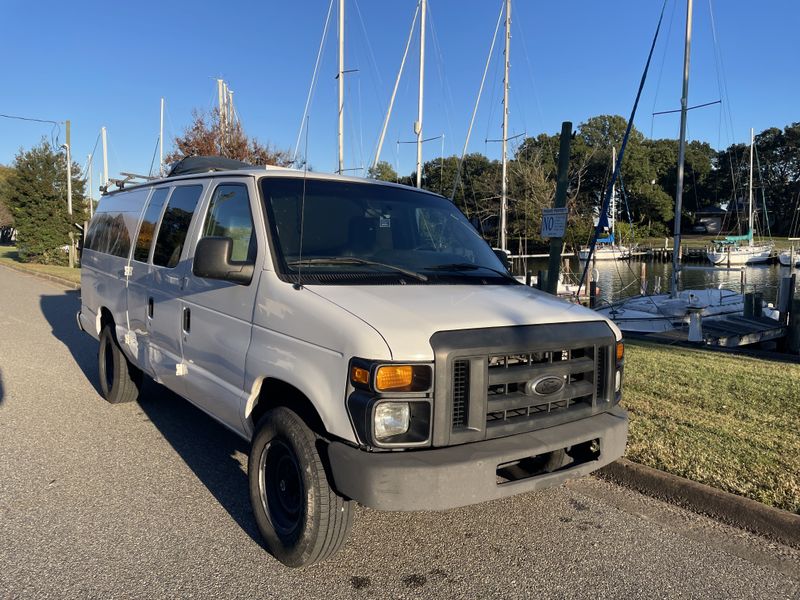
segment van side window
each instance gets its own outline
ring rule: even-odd
[[[173,268],[178,264],[192,217],[198,201],[202,193],[203,187],[199,185],[176,187],[169,198],[168,204],[160,225],[153,256],[153,264]]]
[[[149,193],[147,188],[121,192],[102,197],[88,230],[84,248],[120,257],[127,258],[131,247],[131,243],[136,227],[138,216]]]
[[[256,240],[247,187],[241,184],[222,184],[217,187],[211,200],[202,233],[203,237],[215,236],[232,238],[233,242],[231,260],[237,262],[254,262],[256,255]]]
[[[157,222],[170,188],[159,188],[154,191],[140,226],[134,252],[133,259],[140,262],[147,262],[154,235]]]

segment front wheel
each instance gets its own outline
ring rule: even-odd
[[[277,408],[266,413],[259,423],[252,443],[248,464],[249,486],[252,507],[257,524],[269,550],[280,562],[291,567],[303,567],[328,558],[343,546],[352,521],[352,505],[330,487],[316,444],[318,439],[297,414],[286,408]]]

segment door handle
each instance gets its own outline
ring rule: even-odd
[[[189,307],[184,307],[183,312],[183,330],[186,334],[190,331],[191,323],[191,312]]]
[[[154,301],[153,297],[149,297],[148,299],[147,316],[152,319],[153,317]]]

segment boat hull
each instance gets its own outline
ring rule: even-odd
[[[798,253],[794,253],[794,265],[791,265],[791,258],[790,252],[781,252],[778,256],[779,261],[782,266],[789,266],[800,267],[800,256]]]
[[[731,248],[730,251],[726,250],[710,250],[706,253],[708,259],[712,264],[719,265],[727,264],[736,265],[758,264],[768,262],[772,254],[772,246],[750,246],[738,248]]]
[[[612,246],[610,247],[596,247],[593,256],[593,260],[600,261],[620,260],[629,258],[630,254],[630,250],[626,247],[622,246]],[[589,248],[583,248],[578,253],[579,260],[586,262],[589,256]]]
[[[611,320],[624,332],[641,333],[660,333],[688,327],[689,323],[689,309],[696,310],[701,308],[701,316],[705,318],[721,317],[728,315],[742,315],[744,310],[744,295],[731,290],[719,289],[682,290],[677,298],[672,298],[667,294],[662,294],[647,296],[637,296],[625,299],[608,306],[596,310]]]

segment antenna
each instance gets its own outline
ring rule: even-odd
[[[306,120],[304,152],[305,158],[304,162],[303,181],[303,186],[301,200],[300,231],[299,247],[298,266],[298,278],[296,283],[293,288],[297,290],[302,289],[302,267],[304,228],[305,202],[307,174],[308,170],[308,146],[309,124],[309,115],[307,115]]]

